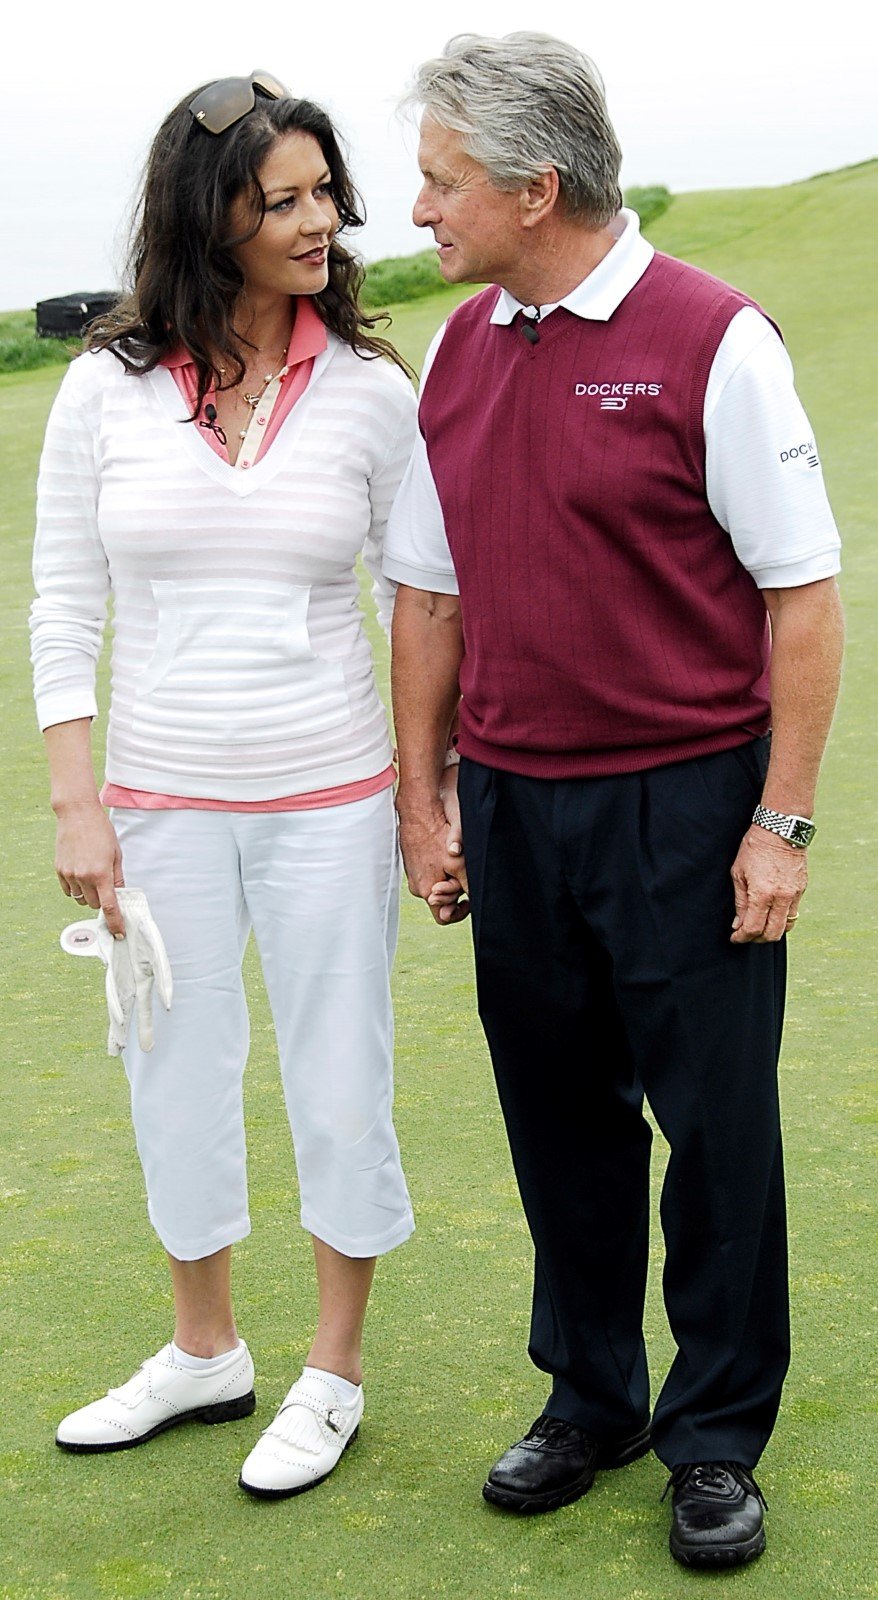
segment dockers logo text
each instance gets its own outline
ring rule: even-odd
[[[660,383],[632,382],[578,383],[574,384],[574,392],[577,397],[600,397],[600,409],[619,411],[626,409],[630,398],[638,396],[658,397],[664,385]]]
[[[813,441],[807,441],[780,452],[780,463],[784,463],[801,458],[805,460],[809,468],[816,468],[819,464],[819,458]]]

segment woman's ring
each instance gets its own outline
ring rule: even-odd
[[[84,903],[86,898],[84,894],[78,894],[73,896],[74,900],[80,903]]]

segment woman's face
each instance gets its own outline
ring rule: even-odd
[[[330,172],[318,141],[308,133],[292,132],[278,138],[258,173],[265,194],[266,212],[259,230],[252,239],[234,248],[232,254],[244,272],[247,298],[318,293],[328,284],[328,248],[338,226],[338,214],[330,194]],[[246,196],[240,196],[231,206],[230,225],[235,232],[245,232],[251,218]]]

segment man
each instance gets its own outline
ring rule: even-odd
[[[835,582],[839,549],[815,447],[777,330],[744,294],[648,247],[618,191],[620,155],[594,67],[572,47],[535,33],[494,40],[462,35],[418,73],[423,181],[413,219],[434,231],[445,281],[495,285],[461,305],[432,344],[420,401],[421,437],[391,521],[384,572],[400,584],[394,626],[394,703],[400,759],[398,807],[409,885],[444,923],[465,916],[465,871],[445,794],[447,735],[459,702],[459,794],[480,1007],[536,1256],[530,1355],[553,1385],[542,1416],[492,1469],[483,1493],[493,1504],[524,1512],[550,1511],[583,1495],[599,1468],[620,1466],[653,1448],[670,1470],[673,1494],[672,1554],[689,1566],[741,1565],[764,1549],[763,1500],[752,1473],[773,1427],[789,1357],[785,1221],[776,1074],[783,1006],[786,943],[805,889],[816,776],[837,693],[843,631]],[[646,1271],[650,1132],[642,1114],[643,1091],[672,1149],[662,1196],[666,1308],[678,1351],[651,1418],[642,1318]]]

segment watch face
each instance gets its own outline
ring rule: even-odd
[[[800,848],[806,848],[811,842],[816,831],[814,824],[799,818],[794,818],[789,832],[787,836],[790,842]]]

